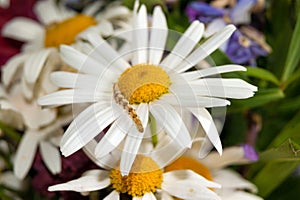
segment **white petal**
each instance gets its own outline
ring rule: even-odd
[[[23,53],[19,53],[21,54],[18,54],[9,59],[6,64],[2,67],[2,80],[5,86],[7,86],[13,81],[14,81],[16,75],[18,71],[24,62],[28,57],[30,55]]]
[[[0,7],[6,9],[10,6],[10,0],[1,0],[0,3]]]
[[[178,181],[182,181],[187,180],[193,183],[197,183],[202,185],[203,186],[211,188],[221,188],[221,185],[215,182],[210,181],[205,178],[202,176],[191,170],[177,170],[173,171],[167,172],[163,174],[163,178],[165,185],[168,183],[175,183]]]
[[[222,154],[222,145],[220,139],[219,134],[212,118],[209,112],[204,108],[196,108],[198,109],[193,108],[192,109],[188,109],[191,111],[201,124],[201,125],[206,133],[207,136],[219,153],[221,156]]]
[[[195,71],[187,72],[181,74],[181,75],[185,80],[189,81],[208,76],[216,75],[229,72],[240,71],[244,71],[248,70],[244,67],[240,65],[231,64],[229,65],[225,65],[221,66],[211,67],[208,68]],[[175,77],[172,80],[174,79]]]
[[[174,200],[172,196],[171,196],[166,192],[162,191],[161,198],[161,199],[166,200]]]
[[[55,72],[51,73],[51,80],[56,86],[64,88],[95,88],[97,84],[97,77],[86,74],[75,73],[58,71],[59,72]]]
[[[123,19],[127,17],[131,14],[131,12],[127,7],[118,5],[113,5],[115,6],[108,7],[105,11],[104,9],[103,13],[99,12],[99,18],[101,17],[103,19],[110,20],[114,18],[119,18]],[[98,17],[97,15],[96,17]]]
[[[96,14],[96,12],[100,9],[103,4],[103,2],[101,1],[94,1],[96,2],[92,2],[84,7],[82,11],[82,13],[83,13],[88,16],[92,16]]]
[[[151,191],[150,193],[146,193],[141,197],[133,197],[132,200],[157,200],[157,199],[153,193]]]
[[[51,172],[53,174],[57,174],[61,172],[61,159],[60,154],[58,148],[54,146],[48,142],[44,141],[43,140],[40,144],[40,147],[41,155],[47,167]]]
[[[183,121],[179,115],[173,107],[168,104],[164,103],[161,101],[157,101],[151,105],[150,110],[150,111],[154,117],[157,121],[157,123],[161,125],[170,137],[177,142],[180,146],[185,147],[190,147],[191,145],[191,138],[189,133]]]
[[[167,24],[165,16],[160,6],[156,6],[154,9],[152,25],[150,36],[149,51],[149,57],[148,61],[152,64],[157,65],[159,64],[164,52],[164,49],[168,33],[167,26]]]
[[[166,136],[161,139],[158,144],[155,148],[155,151],[151,151],[149,154],[149,158],[150,157],[161,167],[159,168],[163,168],[169,164],[173,161],[177,159],[187,148],[180,145],[169,137]]]
[[[95,90],[81,89],[65,89],[67,90],[62,90],[55,92],[52,93],[39,98],[38,100],[38,104],[41,105],[45,106],[52,105],[56,106],[69,104],[76,103],[85,103],[101,101],[108,101],[111,99],[111,95],[106,93],[101,93],[93,91]]]
[[[194,91],[196,95],[206,96],[210,97],[211,96],[216,97],[229,98],[242,99],[251,97],[254,95],[254,91],[257,91],[257,87],[250,84],[241,79],[219,78],[204,78],[206,79],[201,79],[192,81],[188,83],[188,86],[174,84],[172,85],[172,89],[177,88],[177,89],[181,87],[191,87],[193,91]]]
[[[228,194],[223,194],[225,195],[220,194],[220,196],[222,199],[223,200],[242,200],[240,199],[245,200],[262,200],[264,199],[260,197],[243,191],[233,191],[232,193]]]
[[[159,99],[163,100],[172,105],[183,107],[208,107],[206,108],[213,107],[218,107],[230,105],[230,102],[227,100],[218,98],[202,96],[196,95],[197,94],[191,95],[194,93],[184,94],[188,91],[192,91],[185,87],[180,88],[176,86],[176,89],[175,87],[171,87],[171,89],[175,92],[177,93],[173,94],[166,94]]]
[[[6,171],[1,173],[0,180],[1,185],[3,185],[9,188],[20,191],[24,191],[24,188],[26,188],[27,183],[19,179],[10,171]]]
[[[43,37],[44,31],[43,27],[40,25],[35,21],[31,19],[22,17],[16,17],[12,19],[12,20],[5,24],[2,30],[2,34],[3,36],[22,41],[26,42],[35,40],[35,39]]]
[[[217,170],[213,172],[214,181],[219,183],[222,185],[222,189],[228,189],[245,190],[243,189],[248,190],[255,193],[256,191],[257,193],[257,187],[249,181],[245,179],[239,174],[236,172],[232,170],[226,169],[220,169],[222,170]]]
[[[116,120],[105,134],[104,136],[97,145],[95,151],[95,155],[97,158],[101,158],[109,153],[114,149],[122,142],[132,125],[132,122],[127,113],[123,114]]]
[[[235,30],[236,29],[234,25],[227,25],[226,27],[214,35],[206,41],[198,48],[191,53],[186,59],[186,60],[176,67],[175,70],[178,72],[182,72],[187,70],[198,63],[209,55],[223,44],[231,35]]]
[[[48,25],[52,23],[56,23],[60,22],[64,19],[65,19],[69,16],[71,16],[75,14],[75,12],[67,9],[63,7],[58,5],[55,1],[47,0],[45,1],[39,1],[35,4],[34,9],[34,10],[37,15],[39,20],[42,21],[43,24]]]
[[[119,200],[120,198],[120,194],[115,190],[113,190],[110,194],[103,199],[104,200]]]
[[[112,47],[107,41],[102,39],[100,35],[92,31],[93,32],[88,32],[85,37],[95,48],[95,52],[88,56],[102,58],[100,61],[104,60],[106,61],[103,65],[111,70],[113,70],[121,73],[125,70],[130,67],[129,63],[123,59],[119,53],[114,49]]]
[[[68,156],[80,149],[90,141],[117,118],[121,113],[114,111],[113,106],[108,103],[98,102],[100,103],[95,103],[90,106],[83,111],[75,118],[66,131],[61,141],[61,151],[63,155]]]
[[[102,36],[107,37],[113,34],[114,33],[114,29],[112,23],[106,20],[101,20],[101,21],[98,25],[97,23],[97,28],[101,34]]]
[[[103,74],[104,70],[108,70],[107,67],[106,67],[90,56],[86,56],[88,55],[82,53],[70,46],[65,45],[61,45],[60,47],[61,55],[62,58],[65,63],[81,72],[96,76]]]
[[[173,171],[165,173],[164,172],[163,178],[162,189],[172,195],[178,197],[182,199],[204,199],[202,200],[209,199],[220,199],[217,195],[216,193],[209,189],[209,187],[212,188],[220,188],[220,185],[216,183],[207,180],[201,176],[190,170],[175,170],[177,171]]]
[[[132,49],[133,55],[132,64],[134,65],[143,63],[147,63],[147,59],[148,35],[148,26],[147,13],[145,5],[142,5],[138,13],[137,14],[136,18],[134,18],[133,32]]]
[[[214,152],[212,152],[206,157],[202,159],[201,160],[202,163],[210,169],[221,169],[226,167],[230,165],[240,164],[245,163],[247,163],[247,159],[245,159],[244,154],[245,156],[244,148],[241,146],[235,146],[231,147],[228,147],[224,149],[222,156],[219,155]]]
[[[109,172],[107,171],[101,170],[97,170],[97,172],[92,174],[93,175],[86,175],[74,180],[64,183],[51,186],[48,189],[48,191],[68,191],[85,192],[94,191],[102,189],[108,187],[110,184]]]
[[[49,55],[54,49],[49,48],[47,49],[43,49],[37,52],[32,53],[28,59],[29,60],[26,60],[24,67],[24,73],[25,79],[28,83],[33,84],[36,82],[42,70]]]
[[[127,175],[129,174],[130,170],[140,146],[145,132],[148,121],[148,115],[149,113],[147,104],[140,104],[137,109],[136,111],[138,116],[139,116],[141,121],[144,128],[144,132],[142,133],[138,131],[136,127],[131,128],[131,129],[127,135],[123,149],[123,150],[120,163],[120,169],[122,176]]]
[[[39,137],[37,132],[28,130],[30,131],[26,131],[21,140],[17,150],[15,159],[14,164],[14,174],[20,179],[24,179],[31,167],[37,148],[40,137]]]
[[[204,31],[204,25],[198,21],[194,21],[185,32],[176,44],[169,55],[162,61],[161,66],[165,68],[168,70],[175,68],[193,49],[199,41],[201,38]]]
[[[226,23],[223,18],[218,18],[214,20],[208,24],[207,25],[205,30],[204,37],[209,37],[211,36],[222,29],[226,26]]]

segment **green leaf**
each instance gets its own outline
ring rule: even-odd
[[[224,54],[221,50],[217,49],[217,50],[213,52],[210,56],[210,57],[212,60],[212,61],[216,66],[221,65],[228,64],[232,63],[225,53]]]
[[[228,110],[231,111],[233,111],[245,109],[252,108],[265,105],[266,104],[276,100],[281,99],[284,97],[284,94],[281,89],[277,88],[271,88],[269,89],[261,89],[252,97],[247,99],[231,100],[232,104],[232,106],[230,106]]]
[[[271,162],[267,164],[264,168],[260,170],[258,174],[254,177],[253,181],[254,183],[258,188],[258,194],[263,197],[267,196],[277,187],[297,168],[300,162],[298,161],[291,161],[289,162]]]
[[[275,85],[279,85],[280,84],[279,81],[275,75],[269,71],[262,68],[254,67],[247,67],[247,71],[246,72],[242,72],[251,77],[253,77],[264,80],[269,81],[275,84]]]
[[[12,128],[8,126],[2,122],[0,120],[0,129],[7,135],[15,141],[18,142],[21,138],[21,136]]]
[[[300,19],[300,15],[298,15],[298,16],[295,29],[293,33],[293,35],[290,44],[286,61],[283,73],[281,80],[283,82],[287,81],[288,79],[293,73],[295,69],[296,68],[300,58]]]
[[[281,184],[272,194],[268,196],[265,200],[283,200],[294,199],[298,199],[300,195],[300,190],[294,189],[296,188],[300,188],[300,176],[291,176],[283,182]]]
[[[288,139],[288,140],[278,147],[269,149],[259,155],[259,160],[264,162],[269,161],[300,161],[300,146],[291,139]]]
[[[299,132],[300,128],[300,110],[293,118],[293,119],[288,122],[282,130],[274,139],[269,146],[269,148],[276,147],[282,144],[283,141],[285,141],[290,138],[294,141],[300,144],[300,136]]]
[[[300,96],[296,97],[294,97],[286,99],[277,107],[277,111],[282,112],[286,112],[295,111],[299,109],[300,107]]]

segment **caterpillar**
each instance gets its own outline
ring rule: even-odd
[[[123,109],[127,111],[128,114],[131,118],[135,124],[138,131],[142,133],[144,130],[142,123],[134,108],[129,104],[129,102],[124,96],[121,92],[119,88],[117,83],[114,83],[113,88],[113,93],[115,102],[123,107]]]

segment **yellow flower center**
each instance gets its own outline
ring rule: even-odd
[[[170,80],[168,75],[161,67],[149,64],[139,64],[135,65],[123,72],[118,81],[118,85],[121,92],[124,96],[129,102],[131,104],[148,103],[158,98],[162,95],[168,92],[168,89],[170,84]]]
[[[169,165],[170,166],[165,167],[165,171],[170,171],[188,169],[193,170],[193,171],[209,180],[213,180],[212,176],[208,168],[196,160],[192,158],[183,156],[181,157]]]
[[[68,45],[73,43],[77,34],[89,27],[96,24],[96,22],[94,18],[81,14],[79,14],[75,16],[59,23],[56,23],[46,27],[46,32],[45,36],[44,45],[46,47],[60,47],[58,46],[62,44],[66,44]]]
[[[154,192],[158,189],[160,189],[163,178],[163,172],[155,162],[151,158],[139,155],[138,154],[128,176],[122,176],[119,168],[112,169],[110,173],[110,177],[112,186],[115,190],[121,193],[126,193],[134,197],[139,197],[144,195],[145,193]]]

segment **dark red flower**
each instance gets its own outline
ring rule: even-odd
[[[10,6],[7,8],[0,8],[0,29],[2,33],[2,29],[3,25],[13,18],[17,16],[21,16],[26,17],[33,19],[37,19],[33,11],[33,5],[35,4],[36,0],[10,0]],[[22,44],[21,42],[16,41],[0,36],[0,66],[1,66],[12,56],[18,53]]]

